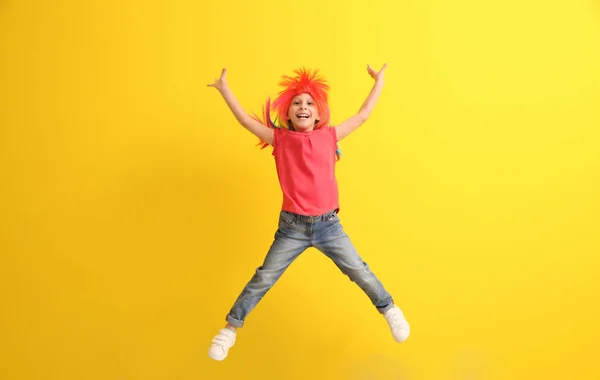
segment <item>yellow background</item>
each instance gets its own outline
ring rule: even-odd
[[[200,2],[196,1],[4,1],[0,1],[1,250],[0,378],[10,380],[221,379],[599,379],[600,259],[600,4],[597,0],[409,1]],[[345,155],[338,165],[342,223],[362,255],[402,307],[413,327],[407,343],[395,344],[384,321],[361,291],[315,250],[306,250],[252,313],[225,362],[214,362],[206,355],[212,337],[223,325],[227,311],[266,253],[275,231],[281,197],[270,149],[257,150],[255,137],[238,125],[216,90],[206,87],[227,66],[230,86],[248,112],[259,112],[267,97],[276,95],[278,78],[299,66],[318,67],[331,84],[332,121],[337,124],[357,111],[373,84],[365,65],[388,63],[385,89],[369,121],[340,144]]]

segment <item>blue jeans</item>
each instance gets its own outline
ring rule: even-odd
[[[361,258],[343,229],[338,214],[334,211],[318,216],[304,216],[281,210],[279,221],[279,225],[273,242],[261,266],[256,269],[255,273],[238,297],[226,318],[228,323],[237,327],[243,327],[245,318],[271,288],[294,260],[309,247],[314,247],[329,257],[346,276],[363,290],[380,313],[384,313],[393,307],[393,301],[391,296]]]

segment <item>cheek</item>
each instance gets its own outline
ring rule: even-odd
[[[313,108],[312,112],[314,117],[316,118],[314,119],[319,119],[320,115],[320,113],[318,109],[318,108],[314,107],[316,108]]]

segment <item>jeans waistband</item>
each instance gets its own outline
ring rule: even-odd
[[[331,219],[336,216],[339,210],[338,209],[331,211],[321,215],[313,216],[302,215],[286,211],[281,211],[291,217],[296,221],[301,221],[310,224]]]

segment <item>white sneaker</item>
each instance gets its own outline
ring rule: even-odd
[[[219,331],[219,333],[213,339],[208,353],[211,358],[215,360],[220,361],[226,358],[228,354],[228,350],[235,344],[236,337],[236,333],[228,329],[224,328]]]
[[[401,342],[405,341],[408,337],[410,333],[410,327],[401,310],[395,304],[393,308],[384,313],[384,316],[390,327],[392,334],[396,342]]]

